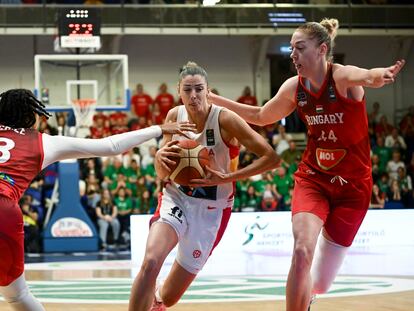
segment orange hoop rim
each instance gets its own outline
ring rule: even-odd
[[[73,99],[72,102],[73,105],[77,107],[84,108],[90,106],[95,105],[97,101],[94,99]]]

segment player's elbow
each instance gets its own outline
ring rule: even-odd
[[[281,158],[280,160],[280,158],[274,150],[269,146],[267,149],[265,154],[264,157],[266,157],[267,169],[273,169],[279,166]]]

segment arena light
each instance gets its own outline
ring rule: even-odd
[[[220,2],[220,0],[203,0],[203,6],[213,6]]]

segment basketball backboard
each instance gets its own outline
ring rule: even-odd
[[[97,102],[96,110],[129,110],[130,94],[128,76],[128,55],[80,55],[76,54],[64,55],[52,54],[54,55],[36,55],[34,59],[35,71],[35,85],[34,92],[36,97],[44,103],[48,111],[67,111],[72,109],[71,101],[79,99],[95,99]]]

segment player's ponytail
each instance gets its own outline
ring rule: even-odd
[[[0,124],[12,127],[13,128],[31,128],[35,124],[36,120],[35,113],[48,119],[50,115],[46,110],[44,105],[34,96],[32,92],[26,89],[11,89],[0,94]]]
[[[207,72],[201,67],[197,65],[197,63],[190,61],[180,69],[180,74],[179,79],[180,83],[182,79],[187,76],[190,75],[194,76],[195,75],[200,75],[204,77],[206,81],[206,83],[208,83],[208,79]]]

